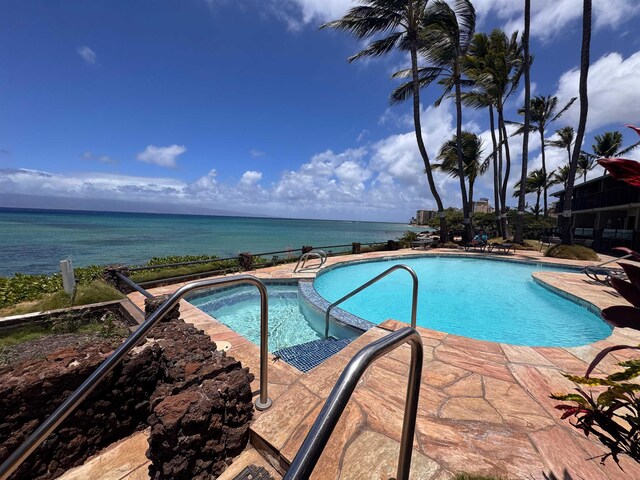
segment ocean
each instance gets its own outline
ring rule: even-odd
[[[400,223],[389,223],[216,216],[45,210],[0,208],[0,276],[10,276],[16,273],[50,273],[59,271],[59,261],[71,256],[74,266],[115,264],[142,265],[155,256],[184,255],[215,255],[221,258],[234,256],[241,252],[260,253],[300,248],[304,245],[323,246],[386,241],[399,238],[407,230],[424,230],[425,226],[417,229]]]

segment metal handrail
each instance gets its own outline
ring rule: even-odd
[[[419,396],[423,361],[423,345],[419,333],[413,328],[405,327],[366,346],[357,353],[346,366],[305,439],[283,480],[309,479],[311,474],[359,381],[366,370],[374,361],[403,344],[408,342],[411,346],[411,359],[405,405],[397,475],[397,480],[407,480],[409,475]]]
[[[330,313],[333,308],[385,277],[394,271],[399,269],[406,270],[412,277],[413,282],[412,303],[411,326],[412,328],[416,328],[417,307],[418,295],[418,278],[413,269],[403,264],[399,264],[391,267],[367,282],[330,305],[326,311],[325,316],[325,338],[328,338],[329,334]]]
[[[115,272],[115,274],[118,278],[120,280],[126,284],[131,288],[140,293],[147,298],[154,298],[154,296],[135,282],[133,282],[130,278],[123,275],[119,272]]]
[[[320,264],[312,268],[321,268],[327,260],[327,254],[322,250],[315,250],[313,251],[307,252],[300,256],[296,265],[293,270],[293,274],[294,273],[298,272],[298,268],[302,261],[302,266],[300,269],[301,272],[305,267],[304,267],[307,260],[311,258],[316,258],[320,260]],[[310,266],[306,268],[311,268]]]
[[[185,295],[193,291],[224,285],[249,284],[255,285],[259,290],[261,298],[260,390],[259,398],[256,402],[256,408],[261,411],[271,407],[272,401],[268,396],[268,306],[267,289],[263,282],[251,275],[239,275],[234,277],[205,280],[190,283],[180,288],[156,310],[79,386],[0,466],[0,480],[5,480],[78,406],[93,390],[102,379],[146,336],[147,332],[163,318]]]

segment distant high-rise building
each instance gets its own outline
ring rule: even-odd
[[[472,213],[493,213],[494,209],[489,204],[489,198],[481,198],[477,201],[474,201],[472,207]]]
[[[416,224],[419,225],[426,225],[429,221],[437,216],[437,211],[433,210],[417,210],[416,217]]]

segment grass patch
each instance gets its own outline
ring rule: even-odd
[[[67,293],[62,290],[46,295],[39,300],[33,301],[23,302],[13,306],[0,309],[0,316],[5,316],[18,315],[35,312],[62,309],[74,306],[117,300],[124,298],[123,294],[101,280],[94,280],[89,283],[79,285],[73,303]]]
[[[575,245],[565,245],[559,244],[553,246],[546,251],[545,256],[555,258],[578,260],[588,260],[597,261],[599,258],[594,250],[583,246]]]
[[[41,324],[37,325],[30,325],[11,332],[7,334],[3,334],[0,338],[0,350],[11,346],[41,338],[51,334],[51,330],[48,326]]]

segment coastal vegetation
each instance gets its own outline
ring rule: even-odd
[[[578,260],[586,260],[597,261],[599,258],[595,251],[590,248],[578,245],[570,245],[561,244],[550,247],[545,254],[547,257],[567,259]]]

